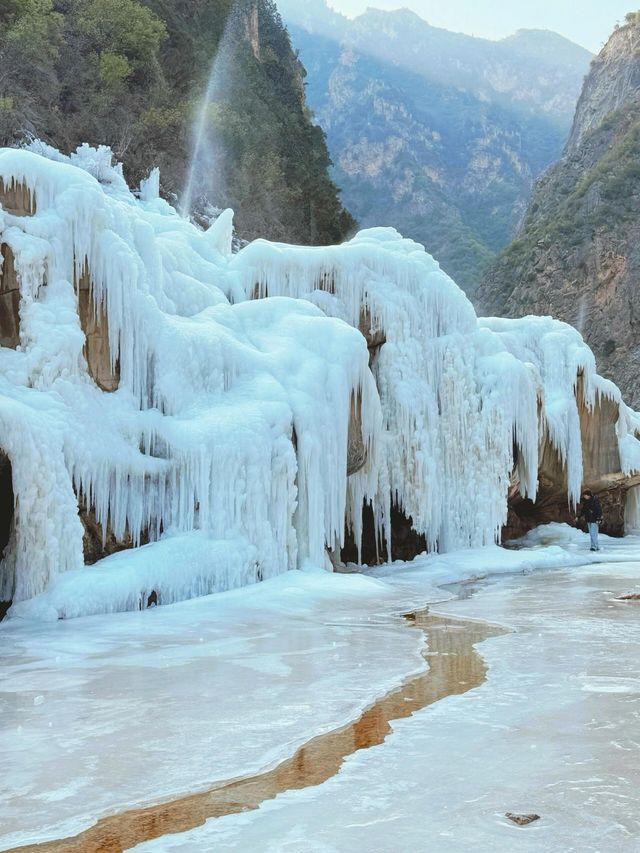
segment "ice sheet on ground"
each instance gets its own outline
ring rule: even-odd
[[[410,597],[375,579],[319,573],[293,572],[256,586],[137,613],[96,616],[48,624],[16,620],[0,625],[3,665],[0,692],[0,800],[2,804],[0,850],[21,843],[74,834],[102,815],[209,787],[213,782],[256,772],[292,754],[300,744],[357,716],[377,696],[423,668],[421,632],[408,630],[402,619],[389,615],[410,605]]]
[[[377,578],[295,572],[250,588],[148,611],[42,624],[18,620],[0,625],[3,666],[0,745],[3,811],[1,846],[72,834],[104,814],[208,787],[212,782],[262,770],[293,753],[298,744],[356,717],[361,710],[421,666],[421,637],[388,615],[452,597],[436,585],[499,572],[513,573],[543,567],[572,565],[589,557],[588,536],[558,528],[555,536],[573,539],[569,546],[515,551],[493,548],[376,569]],[[640,538],[606,542],[610,558],[625,560],[640,552]]]
[[[136,853],[202,853],[206,851],[344,853],[371,850],[381,853],[428,849],[434,853],[459,853],[464,850],[505,851],[512,853],[633,853],[640,843],[640,672],[638,664],[640,625],[637,608],[616,600],[618,593],[640,585],[640,561],[623,564],[602,563],[571,570],[557,570],[491,580],[473,598],[441,604],[439,612],[503,623],[517,632],[484,642],[479,650],[489,666],[488,680],[477,690],[441,701],[393,725],[393,734],[380,746],[350,755],[337,776],[314,788],[284,794],[253,812],[221,818],[189,833],[167,837],[135,847]],[[541,820],[523,829],[505,819],[506,812],[540,814]],[[628,556],[639,556],[637,541],[618,546],[619,556]]]

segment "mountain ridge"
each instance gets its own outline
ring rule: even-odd
[[[566,64],[519,55],[518,50],[530,53],[532,41],[564,42],[563,37],[539,32],[516,34],[500,43],[434,28],[408,10],[393,12],[369,10],[351,21],[318,2],[280,2],[280,8],[294,43],[307,69],[307,98],[327,136],[334,167],[332,175],[342,189],[344,202],[362,225],[389,224],[423,244],[462,287],[471,294],[492,257],[508,243],[524,213],[535,178],[557,158],[567,137],[580,86],[591,55],[578,46],[571,45]]]
[[[593,350],[603,374],[617,383],[633,407],[640,407],[640,389],[637,378],[640,367],[640,310],[637,304],[637,282],[640,277],[640,79],[640,23],[637,15],[631,15],[624,26],[616,29],[592,65],[577,106],[572,131],[561,158],[539,181],[517,237],[490,266],[477,294],[478,307],[485,312],[515,317],[531,313],[552,315],[577,326]]]

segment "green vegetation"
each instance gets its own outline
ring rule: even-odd
[[[288,0],[279,7],[289,11],[294,41],[309,69],[308,97],[326,127],[335,165],[334,177],[342,188],[346,204],[363,225],[391,225],[422,244],[465,291],[472,296],[492,259],[511,239],[531,192],[533,180],[558,158],[566,139],[589,56],[586,51],[549,32],[523,32],[499,44],[436,30],[409,13],[368,12],[356,24],[330,11],[322,0]],[[510,81],[505,92],[495,76],[498,68],[500,79]],[[345,44],[349,46],[349,63],[344,62]]]
[[[499,257],[497,262],[520,266],[524,265],[539,244],[545,246],[555,242],[571,247],[578,246],[589,240],[595,230],[602,227],[612,227],[637,218],[638,212],[637,194],[640,180],[640,107],[626,107],[606,117],[602,123],[589,134],[582,148],[591,151],[589,162],[558,164],[538,191],[529,211],[520,235]]]
[[[233,66],[216,96],[208,121],[220,145],[220,158],[209,183],[217,189],[213,204],[235,207],[240,235],[311,243],[340,242],[355,224],[340,202],[338,190],[328,177],[329,160],[324,134],[314,124],[304,102],[304,73],[272,0],[122,0],[7,0],[0,7],[0,145],[17,145],[28,135],[38,136],[64,150],[72,150],[82,142],[110,145],[124,165],[127,178],[136,183],[154,165],[160,165],[164,192],[169,195],[180,193],[187,165],[191,121],[225,31]]]

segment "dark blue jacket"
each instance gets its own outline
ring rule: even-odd
[[[587,523],[591,523],[599,521],[602,519],[602,508],[599,500],[597,496],[592,496],[586,500],[582,506],[581,513]]]

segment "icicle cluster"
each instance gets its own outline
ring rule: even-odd
[[[360,540],[363,502],[373,503],[380,540],[391,541],[390,508],[392,500],[426,537],[430,549],[449,550],[495,542],[506,519],[508,487],[516,476],[523,495],[536,496],[541,438],[550,441],[567,469],[570,501],[577,500],[583,475],[577,390],[579,381],[587,408],[602,394],[619,405],[618,439],[625,472],[640,469],[638,425],[613,386],[596,376],[593,356],[575,330],[546,318],[478,321],[469,301],[422,247],[388,229],[370,229],[340,247],[300,248],[258,241],[232,256],[232,213],[224,212],[207,232],[194,227],[158,196],[159,176],[155,170],[136,196],[129,190],[108,149],[80,148],[70,159],[38,142],[31,151],[0,150],[0,180],[5,187],[25,185],[35,202],[34,214],[20,217],[0,208],[0,242],[11,247],[20,288],[20,347],[0,350],[0,447],[10,458],[17,501],[13,536],[2,561],[2,596],[22,602],[50,588],[57,574],[82,569],[83,553],[78,501],[94,509],[96,519],[119,539],[128,534],[137,546],[145,534],[153,540],[197,532],[198,541],[227,542],[247,559],[226,561],[219,577],[211,567],[186,584],[180,564],[167,600],[247,583],[311,562],[322,566],[326,550],[341,547],[346,521]],[[88,276],[94,312],[106,320],[112,369],[118,369],[119,390],[105,394],[89,376],[78,309],[78,282]],[[357,404],[367,461],[363,469],[347,479],[348,418]],[[358,329],[382,341],[370,363],[366,340]],[[121,606],[129,606],[138,593],[129,587]]]
[[[576,505],[582,485],[582,442],[577,394],[579,381],[586,408],[593,409],[598,394],[613,400],[621,407],[618,434],[624,473],[640,469],[639,445],[630,414],[615,387],[596,375],[594,356],[575,329],[549,318],[528,317],[522,320],[479,320],[466,296],[422,248],[391,229],[370,229],[344,246],[308,249],[256,241],[237,256],[231,267],[238,270],[247,297],[289,296],[319,304],[327,313],[345,320],[373,336],[382,331],[385,342],[372,365],[381,399],[386,437],[383,458],[378,460],[377,522],[389,543],[388,496],[412,519],[415,529],[425,534],[430,550],[480,546],[497,541],[507,517],[507,491],[514,475],[524,497],[536,497],[540,449],[546,440],[556,450],[567,473],[569,502]],[[358,534],[362,494],[355,493],[349,518]]]
[[[10,457],[17,500],[13,538],[2,563],[4,597],[19,602],[48,589],[57,574],[83,566],[83,528],[78,516],[78,500],[95,509],[95,518],[119,540],[129,535],[136,546],[142,538],[200,530],[216,541],[243,539],[257,548],[253,579],[266,578],[308,562],[324,566],[325,547],[338,548],[344,536],[348,434],[351,397],[362,400],[364,440],[372,447],[380,438],[381,414],[365,341],[357,331],[306,302],[286,299],[230,304],[230,295],[241,295],[229,266],[231,231],[229,215],[223,215],[207,233],[197,229],[156,196],[156,175],[145,183],[140,201],[126,187],[119,171],[110,167],[111,152],[80,149],[72,163],[55,152],[0,151],[0,178],[5,186],[25,184],[35,199],[36,215],[18,216],[0,210],[0,241],[11,248],[20,285],[21,343],[17,350],[0,349],[0,448]],[[87,372],[75,284],[88,273],[95,310],[105,310],[112,365],[118,364],[120,381],[115,393],[101,392]],[[247,582],[243,569],[236,583]]]

